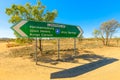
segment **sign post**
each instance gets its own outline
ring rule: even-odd
[[[74,56],[76,56],[76,39],[74,37]]]
[[[79,38],[82,34],[83,32],[81,28],[79,27],[81,26],[71,25],[65,24],[55,23],[47,22],[43,22],[31,21],[23,20],[21,21],[17,24],[11,27],[14,31],[18,33],[21,37],[32,38],[36,38],[36,51],[35,55],[36,65],[37,63],[37,38],[41,38],[39,39],[46,38],[58,38],[58,55],[58,59],[60,59],[60,41],[59,39],[62,38],[74,38],[74,51],[74,55],[76,55],[76,40],[75,38]]]
[[[36,39],[36,47],[35,58],[36,66],[37,64],[37,37]]]
[[[58,39],[58,62],[60,59],[60,39]]]

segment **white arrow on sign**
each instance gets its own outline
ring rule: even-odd
[[[18,24],[13,27],[13,29],[23,37],[27,37],[27,35],[20,29],[23,25],[27,23],[29,21],[22,20],[22,21],[18,23]]]
[[[77,26],[77,27],[80,32],[78,36],[77,35],[78,39],[83,33],[82,28],[81,30],[80,26]]]

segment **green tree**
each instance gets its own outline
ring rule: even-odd
[[[116,32],[117,29],[120,28],[120,23],[119,25],[118,21],[114,20],[112,20],[102,23],[99,30],[94,30],[93,32],[95,36],[96,37],[100,36],[101,40],[102,40],[104,45],[108,45],[110,41],[110,40],[115,32]]]
[[[51,12],[47,10],[46,12],[46,7],[43,5],[42,4],[39,0],[36,5],[32,5],[29,3],[24,4],[26,5],[19,5],[13,4],[10,8],[6,8],[6,13],[9,17],[10,16],[9,22],[15,24],[22,20],[23,19],[27,20],[42,21],[49,22],[53,22],[57,16],[57,10],[55,10],[51,11]],[[40,45],[39,49],[42,50],[41,45],[41,40],[39,40],[39,45]],[[16,36],[17,38],[18,36],[18,34],[14,32]]]
[[[101,39],[100,36],[100,31],[96,29],[94,29],[93,33],[92,33],[96,40],[96,45],[98,45],[98,40]]]
[[[94,29],[93,33],[92,33],[95,38],[100,38],[100,31],[96,29]]]

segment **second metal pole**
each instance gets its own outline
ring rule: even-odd
[[[74,37],[74,56],[76,56],[76,39]]]
[[[36,66],[37,64],[37,37],[36,39],[36,47],[35,58]]]
[[[58,60],[60,60],[60,39],[58,39]]]

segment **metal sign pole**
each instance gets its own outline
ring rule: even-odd
[[[35,55],[35,61],[37,66],[37,37],[36,39],[36,48],[35,46],[36,50]]]
[[[76,58],[76,39],[74,37],[74,55]]]
[[[58,39],[58,60],[60,60],[60,39]]]

